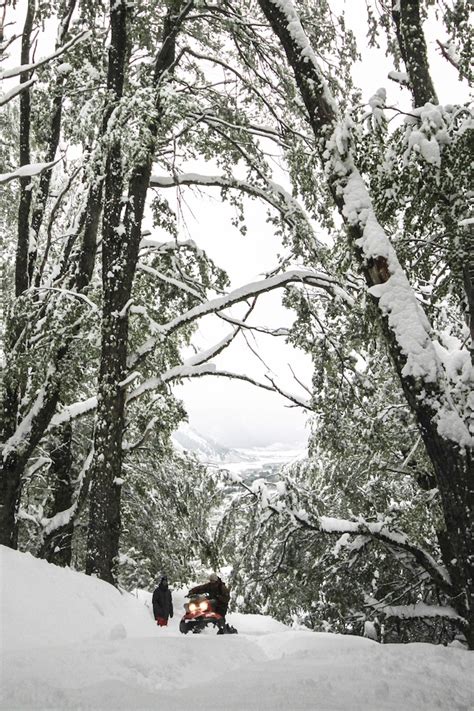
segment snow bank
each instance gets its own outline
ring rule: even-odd
[[[0,546],[0,631],[3,650],[16,650],[55,645],[71,644],[84,641],[113,639],[118,635],[134,637],[152,636],[154,632],[152,614],[150,609],[135,599],[130,593],[120,592],[112,586],[92,577],[86,576],[68,568],[64,569],[35,558],[29,554],[22,553]]]
[[[138,590],[135,594],[121,593],[108,584],[67,569],[62,569],[0,546],[1,616],[0,710],[12,711],[16,709],[96,711],[155,710],[283,711],[303,709],[326,711],[434,711],[470,711],[474,697],[474,656],[464,650],[426,645],[381,645],[363,638],[292,630],[264,615],[229,614],[229,621],[239,629],[239,635],[216,636],[211,629],[200,635],[179,635],[178,624],[184,600],[183,591],[174,594],[175,616],[169,628],[158,629],[151,616],[150,593]]]

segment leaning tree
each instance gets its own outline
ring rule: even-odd
[[[385,106],[385,90],[379,90],[369,101],[369,113],[364,116],[359,108],[337,90],[337,81],[325,64],[325,29],[333,24],[330,4],[294,3],[289,0],[259,0],[257,4],[279,41],[303,107],[304,118],[314,137],[313,148],[319,179],[324,181],[330,201],[345,226],[337,240],[345,239],[345,269],[354,266],[366,283],[359,291],[369,321],[376,325],[377,335],[389,353],[407,405],[416,422],[431,466],[430,479],[439,492],[443,523],[437,535],[442,564],[381,523],[347,521],[336,524],[317,516],[312,521],[292,510],[292,516],[299,526],[335,533],[364,534],[386,541],[389,548],[407,550],[445,593],[462,621],[469,645],[473,646],[474,545],[473,381],[473,254],[468,202],[470,176],[468,168],[473,140],[468,128],[472,116],[468,106],[440,106],[430,74],[422,23],[424,4],[414,0],[403,0],[389,7],[384,4],[381,23],[391,32],[389,47],[406,72],[392,72],[392,78],[405,84],[412,93],[412,107],[407,109],[405,122],[394,132],[387,132],[388,116],[392,109]],[[469,3],[458,2],[444,14],[452,39],[448,56],[458,67],[461,77],[467,75],[466,58],[473,36],[468,24]],[[308,195],[311,183],[298,185],[313,206],[319,198]],[[365,135],[361,125],[369,118],[372,131]],[[377,29],[377,19],[371,14],[371,37]],[[276,84],[280,75],[275,71],[271,77]],[[272,504],[275,515],[280,507]]]

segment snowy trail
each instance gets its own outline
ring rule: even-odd
[[[211,629],[200,635],[180,635],[177,628],[183,599],[175,594],[175,616],[169,629],[158,629],[152,620],[148,595],[142,593],[139,599],[120,593],[106,584],[69,570],[62,570],[26,555],[0,547],[2,652],[0,708],[6,711],[17,709],[66,709],[103,711],[141,709],[247,711],[312,709],[320,711],[426,711],[472,711],[474,707],[474,655],[463,650],[425,645],[380,645],[362,638],[292,630],[270,618],[258,615],[232,615],[229,620],[239,629],[239,635],[217,637]]]

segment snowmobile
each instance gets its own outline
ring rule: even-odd
[[[181,619],[179,628],[181,633],[186,634],[191,631],[195,634],[202,632],[207,626],[211,624],[218,627],[218,634],[236,634],[237,630],[230,625],[225,623],[222,615],[215,611],[216,601],[211,599],[207,594],[188,595],[190,601],[184,604],[185,613]]]

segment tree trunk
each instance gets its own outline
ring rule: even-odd
[[[72,481],[72,466],[73,462],[72,451],[72,426],[70,422],[66,422],[61,427],[57,435],[53,440],[55,445],[50,454],[52,462],[50,472],[54,478],[54,492],[53,501],[48,516],[50,518],[63,511],[67,510],[72,506],[74,489]],[[46,535],[38,552],[38,557],[45,559],[49,562],[61,566],[69,566],[72,558],[72,541],[74,525],[73,520]]]
[[[23,477],[28,460],[44,433],[55,411],[59,397],[59,375],[56,371],[48,376],[46,383],[38,395],[28,414],[24,418],[20,432],[16,431],[5,443],[0,458],[0,543],[13,548],[17,548],[17,514],[20,502]],[[5,412],[2,416],[6,421],[9,417],[9,413]]]
[[[15,284],[16,296],[18,297],[26,291],[29,285],[30,257],[30,246],[29,219],[32,194],[30,187],[31,177],[21,177],[20,182],[20,198],[18,212],[18,236],[15,269]],[[20,128],[19,147],[20,167],[30,163],[30,137],[31,109],[30,88],[26,88],[20,95]],[[21,56],[21,65],[28,65],[30,58],[30,45],[35,13],[35,0],[28,0],[27,13],[22,35]],[[29,80],[30,76],[29,72],[23,72],[20,76],[20,83],[24,83]]]
[[[425,446],[433,466],[441,499],[445,525],[445,530],[438,533],[443,562],[450,573],[455,591],[452,603],[457,612],[467,620],[467,634],[470,647],[474,648],[474,473],[472,449],[463,451],[451,442],[440,437],[434,424],[435,413],[422,406],[414,395],[415,388],[404,381],[398,368],[401,381],[407,399],[417,416]],[[430,73],[425,40],[420,13],[419,0],[400,0],[399,9],[393,11],[400,51],[408,74],[415,107],[422,107],[426,102],[439,103]],[[463,251],[467,258],[462,265],[468,310],[472,313],[472,284],[468,269],[470,251],[467,244]],[[466,233],[461,233],[460,239],[461,245]],[[472,322],[470,323],[472,349]],[[437,399],[438,393],[434,391],[433,396]]]
[[[425,447],[433,467],[441,501],[445,530],[438,533],[442,557],[445,567],[449,571],[454,592],[451,599],[451,604],[460,616],[466,620],[465,633],[470,649],[474,649],[474,461],[471,449],[461,450],[456,444],[440,436],[434,421],[435,413],[429,408],[420,404],[414,396],[413,389],[409,388],[405,378],[400,379],[407,400],[416,417]],[[399,360],[395,366],[399,369]]]
[[[395,6],[392,15],[395,23],[398,43],[401,55],[406,67],[413,96],[415,106],[419,107],[428,102],[437,104],[438,100],[429,70],[426,44],[421,21],[419,0],[401,0]]]
[[[474,224],[470,223],[469,225],[465,226],[462,240],[464,245],[463,254],[463,263],[462,267],[463,275],[464,287],[466,295],[466,319],[470,334],[470,344],[471,362],[474,367]]]
[[[124,421],[124,391],[120,384],[125,377],[126,368],[128,329],[128,313],[125,307],[130,296],[134,265],[128,263],[125,252],[127,236],[122,234],[121,228],[123,176],[121,141],[117,137],[110,149],[105,168],[105,200],[103,218],[102,264],[103,304],[102,310],[101,353],[98,392],[98,405],[94,438],[94,459],[91,476],[89,520],[87,540],[86,574],[94,575],[115,585],[114,566],[118,552],[120,529],[120,502],[122,463],[122,440]],[[128,54],[127,11],[125,4],[112,1],[110,11],[111,33],[107,83],[109,94],[114,102],[120,101],[123,91]],[[113,108],[110,104],[106,110],[105,123]]]
[[[2,453],[0,468],[0,543],[15,548],[17,540],[16,515],[19,504],[19,493],[21,489],[21,459],[15,456],[14,452]],[[23,176],[20,180],[20,193],[17,226],[17,245],[15,263],[15,295],[17,299],[28,289],[29,245],[29,218],[31,202],[30,178]],[[14,434],[17,424],[17,417],[21,393],[24,385],[19,374],[6,371],[2,389],[2,407],[0,429],[3,443],[7,442]],[[20,166],[30,164],[30,136],[31,108],[30,89],[26,88],[20,95],[19,136],[19,152]],[[21,51],[21,64],[29,64],[31,37],[35,13],[35,0],[29,0],[22,36]],[[24,319],[17,316],[13,317],[9,314],[6,331],[7,352],[16,346],[24,327]],[[20,84],[29,81],[29,72],[23,72],[20,76]]]
[[[126,374],[126,365],[128,326],[128,317],[117,317],[127,300],[123,301],[124,290],[117,281],[117,291],[109,288],[104,295],[101,364],[101,370],[99,378],[99,401],[94,439],[94,458],[91,477],[89,520],[87,544],[86,574],[93,574],[106,581],[115,584],[114,567],[118,551],[121,524],[120,515],[120,504],[122,464],[122,441],[124,422],[124,405],[125,391],[120,385]],[[106,248],[104,239],[103,245],[104,257]]]
[[[155,63],[154,84],[157,89],[155,117],[145,117],[147,143],[143,147],[144,160],[133,168],[129,181],[125,212],[122,217],[123,164],[121,146],[118,138],[111,149],[106,168],[102,253],[103,265],[103,312],[101,364],[99,379],[99,399],[94,440],[95,457],[92,472],[87,550],[86,573],[93,574],[111,583],[115,583],[114,567],[118,556],[120,532],[120,507],[122,476],[122,441],[125,418],[125,390],[120,384],[126,378],[128,346],[128,304],[131,294],[141,238],[141,227],[152,168],[156,138],[160,124],[161,108],[158,84],[164,73],[172,69],[175,59],[175,41],[182,22],[192,6],[192,2],[185,3],[180,0],[174,0],[164,21],[163,42]],[[126,15],[123,6],[117,7],[115,2],[111,11],[112,36],[110,49],[108,87],[117,99],[122,96],[125,71],[127,39]]]

